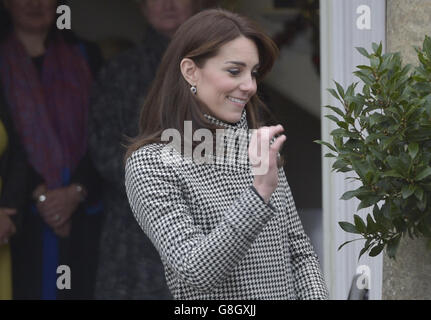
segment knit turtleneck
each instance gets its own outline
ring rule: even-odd
[[[212,123],[224,129],[225,130],[217,130],[219,134],[223,134],[224,137],[217,139],[216,152],[214,155],[212,164],[220,169],[227,170],[250,170],[250,166],[248,154],[248,147],[251,134],[248,127],[246,110],[244,109],[239,121],[235,123],[230,123],[219,119],[209,114],[204,114],[205,117]]]
[[[248,130],[247,115],[245,107],[242,113],[239,121],[235,123],[230,123],[219,119],[215,117],[208,114],[204,114],[205,117],[212,123],[221,127],[223,127],[227,129],[231,129],[235,130],[240,129]]]

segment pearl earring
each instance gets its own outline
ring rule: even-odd
[[[191,89],[191,91],[195,96],[197,94],[197,90],[196,86],[192,85],[194,86],[191,86],[190,91]]]

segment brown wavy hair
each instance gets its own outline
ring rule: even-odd
[[[139,123],[139,135],[130,140],[126,155],[126,159],[135,151],[145,145],[152,143],[162,143],[161,138],[162,132],[166,129],[176,129],[184,136],[184,121],[192,121],[193,131],[202,128],[213,130],[218,129],[204,117],[203,113],[209,113],[208,108],[197,99],[190,91],[190,86],[181,73],[180,64],[184,58],[192,59],[199,68],[203,67],[207,59],[216,56],[223,45],[241,36],[245,37],[253,41],[258,49],[260,66],[258,73],[257,82],[259,83],[271,69],[278,55],[279,51],[275,43],[253,22],[247,18],[223,9],[208,9],[196,14],[180,26],[170,43],[164,55],[141,111]],[[258,128],[261,124],[261,112],[263,108],[269,114],[268,109],[256,93],[246,105],[247,117],[249,128]]]

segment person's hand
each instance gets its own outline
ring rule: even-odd
[[[283,127],[280,125],[275,126],[262,127],[255,131],[252,135],[248,151],[254,177],[253,185],[258,192],[267,204],[272,194],[278,185],[278,154],[282,146],[286,139],[286,135],[282,135],[276,138],[272,144],[270,142],[274,136],[284,131]]]
[[[0,245],[7,244],[9,241],[10,237],[16,233],[16,229],[14,224],[10,217],[16,214],[16,209],[4,208],[0,208]]]
[[[55,230],[63,230],[61,227],[67,222],[69,221],[73,213],[77,208],[82,199],[81,194],[77,190],[76,185],[70,185],[70,186],[58,188],[53,190],[50,190],[44,193],[44,198],[37,202],[37,207],[42,217],[47,224]]]

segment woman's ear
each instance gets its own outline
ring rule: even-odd
[[[186,81],[192,86],[196,86],[197,83],[199,79],[199,69],[193,60],[188,58],[185,58],[181,61],[180,66],[181,72]]]

